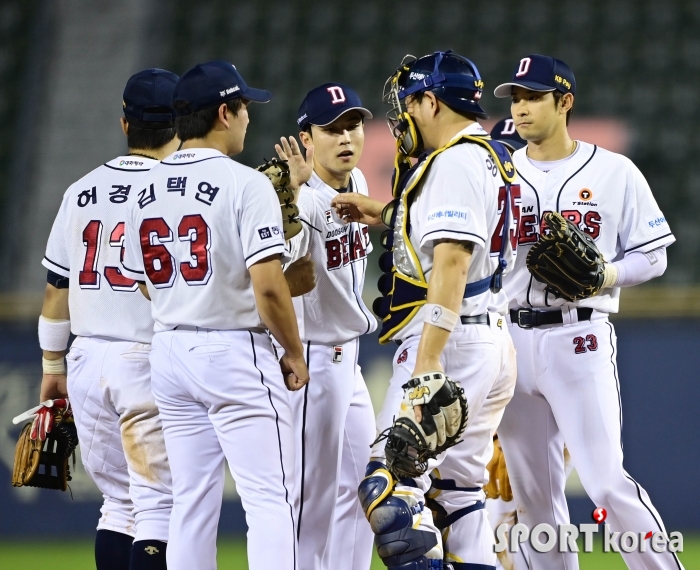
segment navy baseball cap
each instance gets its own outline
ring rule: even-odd
[[[186,115],[224,102],[234,98],[242,98],[252,102],[265,103],[270,102],[271,96],[270,91],[249,87],[232,63],[221,60],[217,60],[197,65],[181,76],[175,88],[174,101],[187,103],[187,108],[176,111],[180,115]]]
[[[533,53],[521,59],[513,74],[511,82],[499,85],[494,91],[494,95],[498,98],[506,98],[511,96],[512,86],[518,86],[532,91],[547,92],[556,91],[575,94],[576,86],[575,78],[572,70],[566,63],[558,59]]]
[[[344,85],[336,83],[326,83],[310,91],[306,96],[299,109],[297,122],[300,128],[304,129],[307,125],[325,126],[333,122],[344,113],[353,110],[359,111],[364,118],[373,118],[372,113],[363,106],[359,97],[355,91]]]
[[[152,68],[137,73],[130,77],[123,92],[123,109],[125,116],[140,121],[158,123],[172,123],[175,117],[173,106],[173,94],[179,77],[175,74],[162,69]],[[166,125],[155,125],[159,127]]]
[[[505,118],[495,124],[491,131],[490,135],[493,140],[498,140],[509,148],[514,151],[526,146],[527,142],[519,135],[511,118]]]

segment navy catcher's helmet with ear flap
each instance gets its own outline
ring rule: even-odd
[[[475,115],[480,118],[488,118],[487,114],[479,104],[484,85],[478,70],[473,62],[466,58],[449,51],[423,56],[407,66],[408,70],[399,77],[398,85],[399,89],[398,94],[399,99],[404,99],[409,95],[423,91],[430,91],[452,108]]]

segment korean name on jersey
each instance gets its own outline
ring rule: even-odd
[[[515,152],[513,158],[521,181],[522,217],[519,232],[519,253],[515,270],[504,282],[512,307],[542,307],[572,305],[594,308],[603,312],[618,312],[620,288],[605,289],[594,297],[573,303],[566,302],[545,292],[545,286],[530,276],[525,264],[528,248],[535,243],[544,229],[543,217],[546,212],[557,211],[584,231],[594,240],[606,262],[615,262],[634,250],[645,253],[674,242],[675,238],[642,173],[628,158],[588,143],[577,141],[578,147],[571,159],[560,167],[545,173],[530,163],[526,154],[526,147]]]
[[[323,343],[343,343],[376,330],[376,320],[363,301],[362,294],[366,271],[368,254],[372,251],[368,228],[365,224],[354,223],[344,224],[337,216],[330,203],[338,192],[322,181],[314,171],[308,183],[301,188],[298,203],[304,231],[289,243],[294,260],[310,253],[316,268],[317,285],[309,294],[293,299],[302,339]],[[356,168],[351,172],[350,187],[347,191],[368,195],[367,183],[360,170]]]
[[[264,329],[256,306],[248,267],[268,257],[279,256],[282,262],[287,260],[280,207],[272,185],[264,175],[238,163],[215,149],[189,149],[173,153],[153,168],[144,179],[143,188],[129,210],[124,271],[131,278],[146,282],[151,299],[156,332],[174,329],[180,325],[225,330]]]
[[[124,236],[129,204],[137,201],[143,177],[158,161],[138,156],[123,156],[116,158],[92,171],[69,187],[65,194],[50,234],[43,265],[51,271],[70,279],[69,299],[71,330],[77,336],[98,336],[150,344],[153,332],[150,303],[139,293],[137,282],[123,274]]]

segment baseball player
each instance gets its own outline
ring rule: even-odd
[[[248,528],[248,567],[252,570],[275,568],[294,570],[297,564],[295,521],[292,502],[294,459],[293,420],[285,383],[290,390],[302,388],[309,378],[290,294],[282,272],[282,262],[287,259],[279,201],[267,177],[228,158],[242,151],[248,120],[248,103],[269,101],[270,92],[249,87],[231,62],[213,61],[195,66],[181,77],[175,89],[176,128],[183,147],[149,171],[127,220],[127,250],[124,264],[126,275],[141,281],[141,289],[150,296],[155,326],[151,355],[153,393],[160,412],[173,479],[174,505],[170,522],[169,570],[211,569],[216,567],[216,538],[224,480],[224,458],[228,462],[246,513]],[[286,352],[278,364],[267,329],[272,333]]]
[[[129,149],[128,154],[109,161],[77,181],[66,192],[49,237],[43,265],[48,269],[45,297],[39,324],[39,342],[44,351],[41,401],[66,395],[64,356],[71,330],[76,336],[67,357],[67,390],[74,412],[84,466],[103,494],[102,516],[97,527],[95,551],[97,570],[164,569],[169,519],[172,506],[171,481],[160,420],[151,391],[149,357],[153,325],[148,301],[139,293],[137,283],[121,272],[125,221],[129,204],[137,201],[142,177],[153,165],[176,149],[179,143],[175,135],[172,96],[178,76],[162,69],[148,69],[130,77],[123,94],[124,116],[121,121]]]
[[[510,328],[518,354],[518,382],[498,431],[507,461],[520,521],[532,528],[540,522],[555,526],[570,522],[565,495],[564,441],[585,490],[596,505],[605,508],[611,531],[665,532],[661,519],[643,488],[624,470],[621,438],[622,420],[616,356],[616,335],[607,315],[618,311],[620,287],[632,286],[662,275],[666,266],[666,247],[676,241],[642,174],[629,159],[591,144],[571,139],[566,126],[574,104],[576,84],[572,70],[563,61],[543,55],[530,55],[519,60],[510,82],[495,88],[496,97],[511,98],[512,119],[520,136],[528,143],[512,155],[522,183],[522,214],[516,267],[504,283],[510,301]],[[545,285],[532,278],[524,263],[528,250],[539,238],[544,212],[556,211],[590,235],[606,260],[604,286],[596,296],[569,303],[546,292]],[[622,554],[629,569],[677,569],[682,567],[675,553],[646,551]],[[554,549],[545,553],[530,551],[533,569],[578,569],[577,554]]]
[[[349,192],[368,196],[367,184],[362,173],[356,166],[362,154],[364,139],[363,120],[372,117],[352,88],[336,83],[328,83],[311,90],[302,102],[298,114],[301,142],[313,156],[313,175],[301,188],[297,202],[304,231],[290,241],[294,257],[310,256],[317,270],[317,286],[306,295],[293,299],[312,382],[290,396],[295,418],[297,457],[299,567],[311,570],[366,570],[370,568],[373,536],[357,498],[356,490],[363,477],[375,431],[374,413],[370,397],[358,364],[359,337],[376,330],[376,320],[361,298],[368,256],[372,249],[367,225],[358,223],[346,223],[336,215],[331,203],[335,196]],[[291,137],[277,146],[279,156],[293,167],[302,163],[295,141]]]
[[[507,524],[511,527],[518,522],[516,505],[512,498],[512,491],[507,501],[503,497],[504,490],[501,490],[500,496],[496,498],[489,498],[485,501],[490,523],[494,533],[501,524]],[[512,153],[525,146],[527,142],[521,138],[516,129],[512,118],[504,118],[496,123],[491,130],[490,135],[493,140],[498,140]],[[518,552],[512,553],[507,549],[497,554],[498,560],[496,566],[496,570],[526,570],[530,568],[529,556],[522,542],[518,547]],[[496,453],[496,445],[494,441],[494,456]],[[490,476],[489,485],[494,486]]]
[[[388,275],[380,286],[385,298],[375,306],[384,323],[379,339],[400,342],[394,360],[394,372],[383,408],[378,417],[378,430],[390,427],[402,404],[403,385],[420,374],[446,374],[462,386],[469,408],[469,420],[461,442],[430,463],[431,476],[399,481],[392,493],[383,459],[383,444],[377,443],[359,492],[366,510],[384,502],[387,517],[382,526],[388,530],[377,534],[378,553],[388,567],[409,570],[443,567],[443,558],[459,569],[495,567],[494,537],[484,510],[483,486],[487,481],[486,465],[492,454],[492,438],[515,383],[515,354],[505,323],[507,300],[498,283],[501,271],[513,262],[519,206],[517,185],[512,185],[514,172],[506,148],[491,140],[476,120],[487,116],[479,104],[483,83],[473,62],[451,52],[438,52],[416,60],[408,56],[386,84],[384,100],[394,105],[389,120],[403,156],[417,156],[419,162],[409,171],[395,173],[395,207],[384,210],[384,219],[394,228],[382,240],[394,250],[379,262]],[[336,196],[334,203],[341,214],[356,222],[379,223],[384,204],[354,194]],[[424,505],[429,497],[440,516],[436,521]],[[372,496],[371,506],[364,501]]]

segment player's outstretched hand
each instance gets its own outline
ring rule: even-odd
[[[313,162],[314,148],[311,144],[306,150],[306,156],[303,155],[297,142],[293,136],[288,137],[290,138],[280,137],[280,144],[275,144],[275,149],[280,159],[287,162],[290,170],[290,185],[292,189],[297,190],[310,179],[313,171]]]
[[[289,391],[297,391],[306,385],[309,380],[309,374],[306,362],[304,361],[303,357],[292,358],[284,354],[280,360],[280,365],[284,378],[285,383]]]
[[[39,403],[50,399],[66,398],[68,396],[67,389],[67,376],[64,374],[43,374],[41,385]]]
[[[284,273],[285,278],[289,287],[291,296],[295,297],[303,295],[313,290],[316,285],[316,276],[314,263],[310,258],[310,253],[305,256],[297,260],[291,264]]]
[[[378,225],[382,224],[382,211],[386,205],[382,202],[358,193],[342,193],[334,197],[331,203],[337,214],[345,223],[357,222],[369,225]]]

